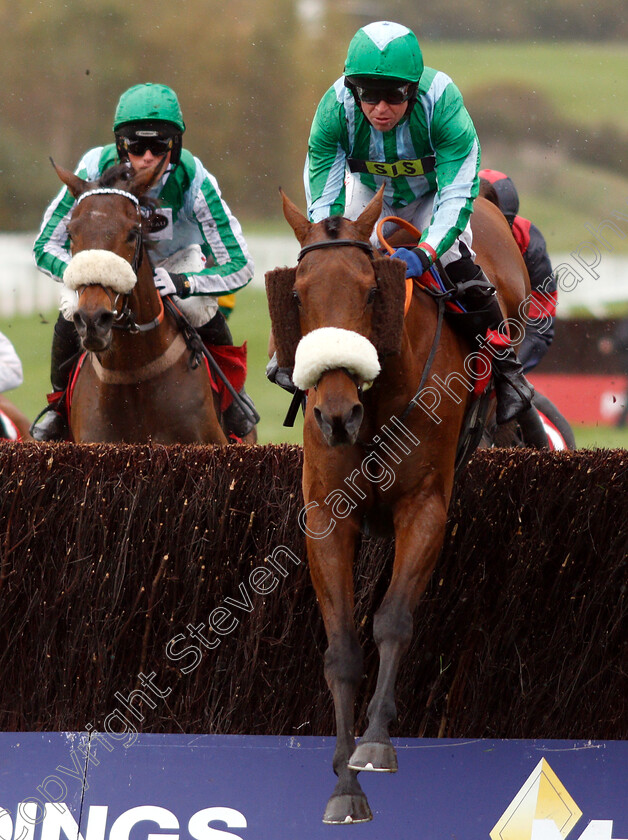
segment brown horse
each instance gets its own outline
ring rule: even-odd
[[[69,171],[55,166],[57,173],[77,201],[68,225],[73,255],[64,275],[64,284],[79,293],[74,320],[87,356],[76,379],[71,401],[70,428],[75,442],[178,443],[227,443],[219,420],[211,383],[204,363],[193,368],[183,336],[171,317],[165,313],[163,302],[156,288],[143,236],[150,228],[155,208],[145,195],[160,175],[161,164],[134,174],[125,166],[112,167],[95,183],[85,181]]]
[[[355,222],[334,216],[314,225],[283,195],[284,214],[301,245],[298,268],[277,269],[267,274],[267,291],[279,366],[294,367],[294,383],[308,394],[304,421],[303,520],[310,571],[326,630],[325,677],[334,699],[337,735],[333,765],[339,781],[325,811],[324,822],[341,824],[371,820],[371,811],[356,775],[362,770],[395,772],[398,763],[388,730],[396,717],[394,687],[400,661],[411,640],[414,610],[428,582],[442,547],[454,477],[455,454],[464,416],[471,400],[469,374],[464,362],[471,349],[445,320],[430,371],[430,391],[416,395],[437,328],[437,308],[430,296],[415,288],[404,319],[405,264],[398,260],[373,256],[368,241],[383,206],[381,190]],[[366,523],[371,533],[388,526],[396,539],[391,582],[373,621],[380,661],[376,688],[368,709],[368,727],[357,747],[354,740],[354,701],[363,670],[363,658],[354,621],[353,563],[358,537]],[[477,260],[497,287],[504,314],[519,322],[518,306],[529,292],[529,281],[523,261],[506,222],[496,206],[478,198],[472,220]]]

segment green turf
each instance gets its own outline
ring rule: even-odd
[[[560,115],[573,121],[594,127],[607,124],[628,130],[628,110],[620,104],[628,101],[628,49],[624,43],[618,43],[540,42],[434,42],[423,43],[424,58],[427,65],[443,71],[452,77],[465,96],[480,88],[512,82],[524,89],[541,92],[547,97]]]
[[[262,418],[258,428],[259,443],[302,442],[302,421],[299,415],[292,430],[283,426],[283,421],[290,402],[290,395],[267,381],[264,372],[267,360],[267,351],[270,323],[263,289],[249,287],[238,294],[236,307],[230,321],[235,344],[247,341],[249,369],[246,389],[253,398]],[[6,395],[32,419],[44,406],[46,393],[49,389],[49,362],[52,331],[56,314],[52,312],[43,316],[0,318],[0,329],[11,338],[23,363],[25,382],[21,387]],[[628,429],[617,429],[605,426],[574,426],[577,446],[584,448],[628,448]]]

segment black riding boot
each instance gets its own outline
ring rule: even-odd
[[[58,399],[53,399],[43,412],[37,417],[32,426],[30,432],[34,439],[40,441],[57,441],[66,440],[69,434],[66,408],[62,397],[66,390],[69,382],[69,378],[75,362],[81,350],[80,340],[73,323],[67,320],[60,314],[54,328],[51,355],[51,384],[54,393],[59,395]]]
[[[204,324],[196,329],[205,344],[218,346],[233,345],[233,339],[225,317],[219,310],[214,317]]]
[[[497,401],[496,424],[504,424],[530,407],[535,391],[524,375],[522,366],[505,332],[497,332],[504,319],[496,294],[496,289],[481,269],[469,258],[463,258],[447,266],[446,271],[451,281],[462,284],[461,292],[456,299],[467,309],[467,314],[456,317],[454,324],[459,323],[463,333],[470,341],[487,346],[491,354]]]
[[[242,387],[238,395],[243,404],[248,408],[248,412],[234,399],[223,414],[223,421],[228,432],[239,438],[243,438],[250,433],[260,419],[252,399]],[[205,344],[210,345],[223,346],[228,345],[233,347],[233,339],[225,317],[220,311],[208,322],[196,330]]]

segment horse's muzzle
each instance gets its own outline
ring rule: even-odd
[[[317,406],[314,409],[314,416],[326,442],[329,446],[352,445],[356,442],[364,413],[361,403],[357,403],[341,415],[337,414],[333,415]]]
[[[74,315],[74,323],[84,349],[91,352],[102,352],[110,347],[112,340],[112,329],[114,318],[114,312],[101,306],[93,312],[88,314],[85,310],[79,308]]]
[[[328,446],[352,445],[356,442],[364,414],[363,406],[359,398],[359,392],[354,379],[346,370],[338,369],[324,374],[314,392],[311,392],[311,397],[314,401],[313,415]]]

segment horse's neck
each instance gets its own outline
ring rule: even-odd
[[[139,332],[124,330],[117,336],[118,340],[112,349],[114,353],[120,353],[123,365],[126,361],[124,356],[132,348],[133,353],[149,358],[164,352],[177,334],[177,328],[165,314],[161,297],[154,283],[153,269],[145,254],[137,273],[137,283],[127,300],[127,306],[131,313],[135,324],[140,328]]]
[[[130,298],[130,302],[139,322],[140,320],[145,321],[157,316],[161,308],[161,301],[159,293],[155,285],[152,265],[148,259],[145,252],[137,272],[137,283]]]

